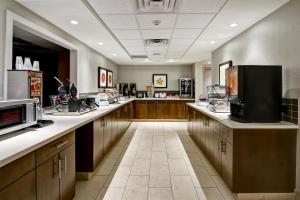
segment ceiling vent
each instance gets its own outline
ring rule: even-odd
[[[148,39],[146,40],[145,41],[145,45],[148,47],[161,47],[168,46],[168,39]]]
[[[133,60],[137,60],[138,61],[143,60],[148,58],[148,56],[146,55],[132,55],[131,58]]]
[[[133,0],[136,7],[136,10],[139,12],[146,13],[144,12],[151,13],[155,13],[159,12],[164,13],[175,12],[179,10],[180,4],[182,0]]]

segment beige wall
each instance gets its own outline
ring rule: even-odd
[[[85,45],[81,42],[55,26],[32,12],[16,2],[12,0],[1,0],[0,3],[0,67],[0,97],[3,96],[4,72],[5,71],[4,64],[4,54],[5,34],[6,10],[9,10],[42,27],[58,35],[65,40],[66,40],[77,46],[79,50],[78,69],[77,73],[78,75],[78,86],[79,92],[93,92],[97,91],[97,67],[100,66],[106,67],[114,71],[114,81],[116,82],[118,79],[118,66],[113,62],[107,59],[102,55],[93,50]]]
[[[283,82],[284,96],[287,97],[298,98],[300,94],[300,15],[300,0],[292,0],[282,7],[229,42],[216,50],[212,53],[213,73],[213,83],[218,83],[218,64],[232,59],[234,65],[241,64],[279,64],[283,66]],[[298,146],[298,161],[297,188],[300,193],[300,149]]]
[[[137,90],[146,90],[146,86],[150,84],[152,84],[152,75],[155,74],[168,74],[168,88],[166,89],[160,89],[163,90],[169,90],[167,91],[179,90],[178,87],[179,84],[178,79],[181,78],[191,78],[192,76],[192,66],[190,65],[148,65],[146,66],[119,66],[119,82],[122,83],[136,83],[137,85]]]

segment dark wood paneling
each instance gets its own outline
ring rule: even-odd
[[[157,117],[157,101],[153,100],[154,101],[150,100],[152,101],[147,101],[147,119],[156,119]]]
[[[139,100],[138,100],[134,102],[135,106],[135,118],[138,119],[147,119],[147,101]]]
[[[238,168],[235,167],[234,176],[234,184],[233,191],[244,192],[287,192],[285,193],[293,192],[295,187],[296,153],[296,130],[234,130],[234,163]]]

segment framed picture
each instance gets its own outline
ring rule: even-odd
[[[112,88],[113,86],[113,72],[109,70],[107,70],[107,87],[108,87]]]
[[[99,67],[98,68],[98,88],[103,88],[107,87],[107,70],[103,68]]]
[[[225,88],[226,82],[226,73],[225,73],[227,68],[232,66],[232,61],[229,61],[219,64],[219,84],[220,86],[224,86]]]
[[[167,78],[167,74],[153,74],[153,83],[155,88],[167,88],[168,84],[167,86],[168,79]]]

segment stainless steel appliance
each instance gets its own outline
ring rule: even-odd
[[[179,79],[179,83],[180,97],[183,98],[192,98],[193,96],[193,79],[191,78],[181,78]]]
[[[35,99],[25,99],[21,100],[12,100],[0,101],[0,135],[8,133],[32,126],[36,124],[37,124],[37,103]]]
[[[33,98],[38,99],[39,103],[42,108],[43,98],[42,100],[43,94],[43,73],[41,72],[26,70],[9,70],[8,73],[8,83],[7,88],[8,86],[7,92],[8,90],[7,98],[10,99],[29,99]]]
[[[129,96],[130,95],[129,92],[128,83],[119,83],[115,85],[117,86],[116,87],[119,91],[120,96]]]

